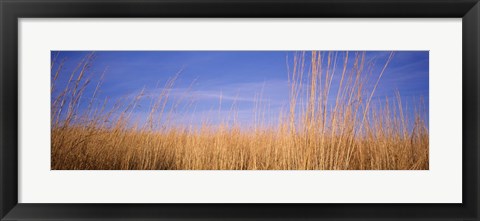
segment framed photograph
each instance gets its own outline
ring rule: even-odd
[[[177,0],[117,1],[63,0],[14,1],[1,0],[0,149],[1,156],[0,210],[1,220],[206,220],[271,220],[275,219],[312,220],[479,220],[479,101],[480,6],[477,0],[351,1],[347,0],[197,1]]]

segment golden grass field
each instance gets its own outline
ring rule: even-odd
[[[65,73],[60,62],[57,69],[52,65],[52,89],[60,92],[51,100],[51,169],[56,170],[429,170],[429,131],[423,116],[428,116],[424,107],[415,107],[415,118],[404,113],[401,96],[397,94],[396,99],[379,102],[374,99],[375,91],[389,63],[395,57],[392,52],[380,73],[373,73],[365,61],[365,53],[349,53],[343,58],[338,58],[331,53],[312,52],[307,56],[301,51],[295,57],[293,63],[288,65],[289,81],[289,105],[278,118],[278,124],[271,125],[259,123],[246,128],[235,123],[211,124],[205,123],[200,127],[192,129],[191,125],[158,126],[165,123],[165,119],[176,122],[168,117],[174,109],[168,107],[167,102],[174,103],[168,92],[175,85],[175,77],[165,84],[162,91],[152,100],[150,115],[144,122],[132,125],[132,111],[142,97],[142,92],[134,99],[127,101],[118,100],[112,109],[102,105],[85,104],[88,108],[80,110],[79,106],[86,87],[95,87],[94,99],[98,94],[103,82],[93,82],[86,73],[93,60],[91,54],[84,58],[73,73]],[[70,75],[66,88],[59,88],[57,78],[64,74]],[[342,80],[335,88],[331,86],[334,74]],[[264,109],[258,108],[256,115],[261,117]],[[341,72],[335,73],[336,65],[342,65]],[[367,90],[366,81],[375,83]],[[353,59],[353,63],[347,68],[349,59]],[[232,120],[236,116],[233,109]]]

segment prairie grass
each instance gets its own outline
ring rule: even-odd
[[[51,169],[56,170],[429,170],[429,136],[427,124],[424,119],[427,114],[423,106],[415,107],[413,118],[403,110],[402,98],[398,92],[395,99],[376,99],[374,94],[395,54],[391,53],[380,72],[376,74],[365,59],[365,53],[347,53],[342,57],[333,52],[313,52],[298,52],[288,65],[289,88],[288,107],[279,115],[277,124],[269,125],[259,123],[246,128],[236,123],[234,110],[230,120],[220,124],[205,123],[195,128],[190,125],[176,125],[172,115],[175,110],[170,104],[180,103],[168,94],[178,75],[170,79],[151,100],[150,115],[142,121],[136,121],[131,117],[139,101],[145,97],[142,91],[135,98],[115,101],[112,107],[107,100],[97,102],[102,84],[101,80],[94,82],[87,73],[94,59],[94,54],[87,55],[71,73],[64,73],[62,61],[52,61],[51,142]],[[68,81],[62,89],[57,78],[63,74],[67,76]],[[87,87],[95,88],[93,93],[88,99],[84,97]],[[264,117],[264,109],[258,107],[254,116]],[[332,86],[333,78],[339,79]]]

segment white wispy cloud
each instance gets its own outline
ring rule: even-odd
[[[271,81],[236,83],[232,83],[216,84],[212,86],[199,84],[188,87],[175,87],[164,89],[166,88],[146,88],[137,90],[125,96],[132,98],[136,97],[143,92],[142,98],[153,98],[161,96],[168,93],[168,97],[174,99],[186,99],[200,101],[212,101],[217,102],[221,100],[223,101],[240,102],[271,102],[276,103],[276,100],[279,99],[278,94],[285,93],[288,89],[287,82],[279,80],[275,81]],[[283,97],[282,99],[288,99]]]

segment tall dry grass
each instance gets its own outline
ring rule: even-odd
[[[289,106],[280,116],[277,124],[268,126],[261,119],[254,119],[259,123],[246,130],[238,124],[233,109],[232,120],[218,125],[205,122],[201,127],[193,129],[191,125],[176,125],[172,115],[175,110],[170,104],[179,104],[168,94],[177,77],[170,79],[152,100],[149,117],[142,123],[131,124],[134,111],[140,100],[144,98],[143,90],[133,99],[116,101],[114,106],[108,106],[108,99],[95,105],[102,84],[101,80],[94,84],[87,73],[94,59],[94,54],[87,55],[71,73],[64,73],[61,60],[52,65],[51,142],[51,168],[55,170],[425,170],[429,168],[429,141],[428,128],[424,120],[426,115],[424,107],[416,107],[415,116],[411,117],[403,109],[402,98],[398,92],[395,100],[383,99],[377,101],[374,95],[390,62],[394,57],[392,52],[379,74],[374,72],[372,66],[365,61],[365,53],[351,53],[341,56],[334,52],[325,53],[315,52],[298,52],[289,65]],[[65,88],[59,88],[58,77],[62,74],[69,74]],[[265,108],[257,108],[256,118],[265,117]],[[87,87],[95,88],[88,98],[84,97]],[[334,77],[338,80],[332,85]]]

